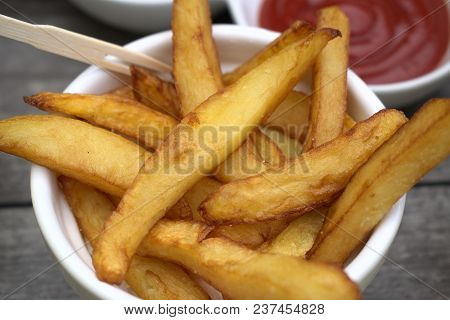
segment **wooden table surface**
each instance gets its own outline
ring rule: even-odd
[[[437,299],[450,297],[450,250],[448,246],[450,242],[450,160],[448,159],[431,172],[408,194],[404,218],[400,230],[388,255],[390,261],[385,261],[378,275],[364,293],[365,299]],[[0,297],[5,296],[46,269],[53,261],[46,248],[36,222],[31,204],[29,184],[29,162],[4,154],[0,154]],[[86,65],[38,51],[28,46],[6,39],[0,39],[0,118],[37,112],[22,103],[22,97],[42,90],[53,91],[62,91],[76,75],[84,69]],[[65,1],[8,0],[9,7],[0,1],[0,13],[24,20],[28,18],[37,23],[58,26],[119,44],[124,44],[141,36],[109,27],[87,16]],[[75,299],[79,298],[65,282],[59,269],[55,267],[42,274],[33,281],[15,292],[10,298],[15,299]],[[450,97],[450,84],[432,96]],[[232,21],[226,11],[213,21],[224,23]],[[410,116],[422,102],[403,110]]]

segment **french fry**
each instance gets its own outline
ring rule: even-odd
[[[107,94],[116,96],[127,99],[134,100],[135,100],[135,98],[133,88],[127,85],[124,85],[107,93]]]
[[[356,299],[361,297],[357,287],[345,274],[342,270],[330,265],[308,261],[288,256],[261,253],[238,245],[226,239],[218,238],[212,238],[204,239],[209,230],[207,226],[201,223],[163,220],[158,222],[141,244],[139,250],[140,255],[152,256],[178,263],[194,273],[200,276],[228,297],[235,299]]]
[[[254,127],[283,100],[314,60],[317,55],[330,39],[334,38],[338,33],[330,28],[316,31],[308,40],[293,44],[246,74],[235,83],[208,99],[184,118],[179,126],[172,131],[156,152],[144,165],[130,189],[128,189],[117,209],[109,219],[96,247],[93,256],[93,263],[99,279],[112,283],[120,283],[124,278],[130,259],[134,254],[139,244],[149,230],[165,213],[177,201],[196,183],[201,179],[204,173],[212,170],[232,152],[236,150]],[[216,139],[202,135],[205,129],[217,131]],[[237,128],[230,137],[224,128]],[[241,112],[242,106],[246,106],[248,112]]]
[[[326,27],[338,29],[341,33],[342,37],[333,40],[327,46],[319,55],[315,64],[313,74],[313,91],[308,134],[306,140],[304,147],[306,151],[319,146],[335,138],[342,133],[344,120],[347,106],[347,80],[348,52],[350,33],[350,28],[348,19],[344,12],[337,6],[331,6],[319,10],[318,14],[317,27],[322,28]]]
[[[341,264],[365,241],[375,227],[399,198],[417,183],[419,179],[440,162],[450,155],[450,99],[433,99],[427,103],[391,138],[380,148],[373,155],[355,174],[343,193],[330,209],[328,217],[313,247],[308,255],[311,259]]]
[[[260,221],[279,219],[283,217],[298,216],[313,209],[329,204],[344,188],[353,174],[383,142],[387,140],[406,120],[405,116],[397,110],[383,110],[365,121],[359,123],[351,130],[321,147],[312,150],[296,160],[289,163],[281,170],[269,171],[256,176],[241,180],[235,181],[223,186],[209,197],[200,207],[200,211],[204,219],[210,222],[218,224],[231,223],[254,223]]]
[[[160,300],[171,299],[208,299],[207,295],[191,277],[180,267],[172,263],[163,261],[153,258],[134,256],[132,260],[126,276],[126,281],[139,297],[143,299],[156,299]],[[113,211],[115,207],[105,195],[90,187],[70,178],[60,176],[58,180],[67,201],[77,221],[83,235],[90,244],[95,247],[97,238],[103,229],[106,219]]]
[[[267,221],[251,224],[220,225],[219,225],[214,228],[209,235],[211,237],[220,237],[225,238],[244,246],[255,249],[266,241],[269,241],[279,235],[289,224],[289,220],[285,219],[279,219],[281,220]]]
[[[81,118],[91,123],[120,133],[136,139],[144,146],[148,148],[155,149],[167,135],[177,124],[176,120],[166,115],[150,109],[136,101],[111,95],[105,95],[101,96],[85,94],[79,94],[57,93],[43,92],[32,96],[24,97],[24,101],[29,104],[42,110],[62,113]]]
[[[235,82],[245,74],[285,48],[292,44],[306,39],[313,33],[314,29],[308,24],[302,21],[296,21],[291,26],[272,42],[250,59],[232,71],[223,75],[223,81],[227,86]]]
[[[244,143],[214,170],[214,174],[217,179],[224,183],[246,178],[260,173],[266,171],[269,167],[269,165],[260,160],[255,143],[247,138],[247,141]]]
[[[278,130],[270,129],[263,128],[264,133],[272,139],[277,145],[283,153],[288,160],[291,160],[296,158],[301,154],[302,150],[302,144],[296,139],[291,138],[286,134]]]
[[[144,69],[136,66],[131,66],[130,70],[135,99],[140,102],[148,106],[173,117],[177,119],[181,117],[179,102],[176,90],[174,84],[163,80]]]
[[[173,41],[173,74],[181,106],[182,115],[184,116],[193,110],[205,100],[223,87],[220,66],[216,49],[211,30],[211,21],[208,0],[202,0],[192,1],[188,0],[175,0],[173,6],[172,19]],[[195,90],[191,89],[195,86]]]
[[[26,159],[37,164],[47,167],[52,170],[91,185],[103,191],[116,196],[121,196],[130,185],[138,173],[141,166],[150,155],[147,151],[130,141],[118,135],[79,120],[53,115],[34,115],[14,117],[0,121],[0,150]]]
[[[287,255],[304,258],[306,254],[312,247],[322,225],[326,214],[326,210],[317,209],[317,210],[309,212],[295,219],[280,233],[272,240],[264,243],[260,248],[262,252]]]
[[[279,130],[290,136],[290,137],[299,141],[303,142],[306,136],[308,130],[308,126],[310,107],[310,98],[302,92],[292,91],[274,112],[270,116],[263,124],[266,128]]]
[[[273,168],[278,168],[284,165],[286,159],[283,153],[276,143],[266,135],[258,129],[251,133],[249,138],[254,144],[256,148],[256,151],[263,163],[268,165]]]
[[[353,128],[356,124],[356,122],[350,115],[346,114],[344,120],[344,127],[343,131],[345,132]]]

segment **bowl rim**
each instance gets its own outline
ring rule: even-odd
[[[367,84],[374,92],[386,94],[404,91],[408,91],[416,88],[425,86],[430,83],[443,79],[450,74],[450,61],[445,62],[445,55],[442,59],[443,63],[437,66],[437,67],[426,73],[417,77],[401,81],[379,84]],[[246,26],[250,26],[249,21],[246,19],[242,9],[240,0],[226,0],[230,13],[234,21],[239,25]],[[447,2],[447,8],[450,16],[450,2]],[[450,40],[449,38],[447,52],[450,52]]]
[[[54,173],[46,168],[33,164],[31,168],[30,183],[32,201],[36,218],[43,237],[52,255],[60,262],[64,272],[87,292],[95,297],[103,299],[135,299],[138,298],[116,286],[110,285],[100,281],[96,278],[92,268],[85,263],[77,253],[79,249],[74,248],[70,241],[63,231],[62,221],[60,221],[57,213],[60,206],[54,196],[60,194]],[[406,195],[404,195],[392,208],[374,231],[365,246],[345,268],[345,272],[363,289],[367,286],[371,278],[381,264],[398,231],[402,219]],[[214,25],[213,32],[216,37],[223,38],[230,38],[269,42],[279,34],[262,28],[233,25]],[[135,40],[125,46],[138,51],[145,51],[171,41],[171,31],[163,31]],[[373,113],[384,108],[381,102],[362,80],[349,69],[348,78],[349,84],[355,87],[364,89],[354,93],[361,99],[370,100],[377,103],[377,107],[371,107]],[[101,71],[96,66],[90,66],[75,78],[67,87],[65,91],[76,92],[75,88],[82,81]]]

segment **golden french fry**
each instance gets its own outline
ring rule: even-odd
[[[105,95],[101,96],[85,94],[75,94],[43,92],[32,96],[24,97],[24,101],[29,104],[42,110],[62,113],[81,118],[91,123],[120,133],[137,139],[144,147],[155,149],[167,135],[177,124],[176,120],[166,115],[150,109],[136,101],[111,95]]]
[[[143,299],[208,299],[207,295],[191,277],[180,267],[172,263],[161,261],[157,259],[134,256],[132,260],[126,276],[126,281],[139,297]],[[67,201],[77,221],[83,235],[92,246],[95,247],[97,238],[103,229],[106,219],[113,211],[115,207],[107,196],[88,186],[70,178],[60,176],[58,180]]]
[[[317,27],[322,28],[326,27],[338,29],[341,33],[342,37],[334,39],[327,46],[319,55],[315,64],[313,74],[313,92],[308,134],[306,139],[304,148],[306,151],[319,146],[335,138],[342,133],[344,120],[347,106],[347,80],[348,52],[350,33],[350,28],[348,19],[344,12],[337,6],[331,6],[319,10],[318,14]]]
[[[124,85],[107,93],[107,94],[116,96],[127,99],[134,100],[135,100],[134,92],[132,87],[128,85]]]
[[[263,118],[275,108],[293,88],[327,42],[338,34],[333,29],[324,29],[316,32],[308,39],[299,43],[295,43],[283,50],[242,77],[235,83],[208,99],[182,120],[181,125],[177,126],[144,165],[132,186],[125,194],[118,208],[108,220],[104,231],[100,237],[98,245],[94,250],[93,263],[99,278],[110,283],[118,283],[122,281],[128,267],[130,258],[134,255],[138,246],[148,231],[167,211],[176,202],[196,183],[201,179],[205,172],[211,171],[231,153],[240,146],[245,138]],[[215,139],[204,135],[205,129],[216,132]],[[231,135],[222,128],[238,128]],[[246,105],[248,112],[241,112],[241,107]]]
[[[232,181],[241,179],[258,174],[267,170],[268,169],[268,165],[261,161],[257,153],[257,149],[254,142],[248,139],[245,143],[244,143],[214,170],[214,174],[217,179],[224,183],[227,183]]]
[[[205,220],[216,223],[253,223],[259,221],[278,219],[291,216],[298,216],[315,208],[326,205],[336,198],[348,182],[352,175],[384,141],[388,139],[406,120],[405,116],[397,110],[382,110],[367,120],[359,123],[351,130],[321,147],[304,154],[298,159],[287,164],[280,170],[267,171],[259,175],[245,179],[232,182],[223,186],[209,197],[200,207],[200,212]]]
[[[281,130],[292,138],[302,142],[304,141],[308,129],[308,125],[310,108],[310,98],[306,95],[300,92],[292,91],[274,112],[270,116],[264,123],[265,128]]]
[[[147,151],[130,141],[118,135],[79,120],[53,115],[34,115],[15,117],[0,121],[0,150],[26,159],[55,171],[93,186],[112,195],[121,196],[130,185],[138,173],[141,166],[150,155]]]
[[[346,114],[344,120],[344,126],[343,131],[346,132],[351,129],[356,125],[356,122],[350,115]]]
[[[174,84],[163,80],[144,69],[136,66],[131,66],[130,70],[135,99],[151,108],[152,108],[176,118],[180,118],[181,114],[177,93]]]
[[[281,167],[285,163],[286,159],[283,153],[276,143],[260,130],[257,129],[251,133],[249,138],[252,140],[256,148],[256,151],[263,163],[273,168],[277,168]]]
[[[260,250],[267,253],[281,254],[304,258],[306,254],[312,247],[322,225],[326,214],[326,209],[317,209],[301,216],[292,221],[287,227],[272,240],[265,243],[260,247]]]
[[[310,25],[302,21],[296,21],[291,26],[272,42],[259,52],[246,62],[238,67],[233,71],[228,73],[223,76],[223,82],[228,85],[237,81],[242,76],[285,48],[294,43],[307,39],[314,31]]]
[[[283,153],[288,160],[291,160],[296,158],[301,154],[302,150],[302,144],[296,139],[291,138],[286,134],[280,131],[273,129],[269,129],[263,128],[264,133],[272,139],[277,145]]]
[[[172,20],[173,42],[173,74],[181,106],[182,116],[186,115],[208,98],[222,88],[221,72],[217,52],[211,31],[211,21],[208,0],[202,0],[193,1],[189,0],[175,0],[173,5]]]
[[[279,219],[281,220],[267,221],[251,224],[220,225],[214,228],[209,235],[211,237],[220,237],[228,239],[245,246],[253,249],[274,238],[280,234],[289,224],[289,220],[285,219]]]
[[[312,249],[308,254],[311,259],[343,264],[346,260],[367,238],[374,228],[399,198],[411,188],[419,179],[440,162],[450,155],[450,99],[433,99],[427,103],[401,128],[381,147],[371,157],[355,174],[340,197],[330,209],[328,217]]]
[[[193,220],[197,221],[201,221],[203,220],[198,212],[198,208],[202,201],[204,201],[208,195],[219,188],[223,184],[211,178],[205,177],[197,183],[184,195],[184,199],[186,199],[189,206],[192,212]]]
[[[342,270],[331,265],[323,264],[288,256],[261,253],[238,245],[226,239],[218,238],[204,239],[210,229],[202,223],[163,220],[159,221],[140,245],[139,254],[153,256],[181,264],[190,271],[200,276],[228,297],[235,299],[356,299],[361,297],[357,287],[345,274]]]

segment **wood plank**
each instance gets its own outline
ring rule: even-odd
[[[397,264],[446,296],[450,298],[450,251],[447,244],[450,240],[450,187],[423,187],[415,188],[408,194],[405,213],[401,227],[388,255]],[[443,298],[438,293],[420,282],[396,265],[386,260],[378,275],[364,293],[364,298],[369,299],[438,299]]]
[[[14,208],[10,209],[0,209],[0,216],[2,223],[0,223],[0,297],[7,295],[17,288],[33,278],[42,271],[50,266],[54,262],[49,253],[45,245],[36,222],[32,208]],[[79,297],[75,293],[65,282],[58,266],[55,266],[24,287],[13,294],[8,298],[13,299],[76,299]]]

